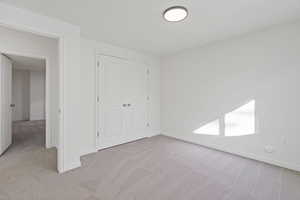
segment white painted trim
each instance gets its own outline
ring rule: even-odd
[[[150,65],[145,62],[141,60],[137,59],[130,58],[127,56],[120,55],[116,55],[112,53],[106,53],[102,51],[96,50],[95,49],[95,54],[96,58],[96,60],[98,56],[111,57],[118,59],[124,60],[130,62],[132,62],[145,65],[145,66],[150,67],[148,66]]]
[[[2,142],[3,141],[2,136],[2,132],[0,132],[0,157],[3,151],[3,147]],[[0,131],[2,131],[2,119],[3,121],[2,116],[2,106],[0,106]],[[2,66],[1,68],[2,58],[1,53],[2,53],[0,49],[0,79],[2,76]],[[2,104],[2,89],[0,85],[0,104]],[[1,79],[0,82],[1,84]]]
[[[58,140],[58,144],[57,144],[59,148],[57,148],[57,163],[58,173],[62,173],[67,170],[65,166],[65,153],[64,148],[65,148],[64,119],[64,39],[62,35],[60,38],[59,36],[59,46],[58,51],[59,69],[59,108],[58,112],[59,116],[59,133],[57,138]]]
[[[156,136],[161,135],[161,131],[153,131],[155,132],[151,132],[147,135],[150,135],[148,137],[150,138]]]
[[[228,149],[221,148],[216,145],[207,145],[199,143],[185,139],[165,133],[160,134],[171,138],[173,138],[182,141],[197,145],[203,146],[208,148],[213,149],[224,152],[240,156],[242,157],[251,159],[266,163],[280,167],[286,168],[292,170],[300,172],[300,165],[295,163],[289,163],[276,160],[267,158],[262,156],[258,156],[254,154],[239,151],[239,152],[227,150]]]
[[[98,126],[99,117],[98,114],[99,106],[97,100],[99,93],[98,95],[99,89],[99,76],[97,62],[99,61],[97,53],[97,52],[95,49],[94,60],[95,64],[94,62],[95,82],[94,80],[95,88],[94,102],[95,110],[94,114],[95,118],[95,122],[94,120],[95,126],[95,140],[94,138],[95,143],[94,146],[96,152],[98,149],[98,140],[97,135],[99,127]]]
[[[81,167],[81,163],[80,160],[76,160],[75,162],[71,162],[67,163],[64,164],[64,171],[59,171],[59,173],[63,173],[63,172],[75,169]]]
[[[94,148],[89,148],[87,151],[87,149],[81,152],[81,156],[85,156],[89,154],[96,153],[98,150]]]
[[[45,109],[46,127],[46,148],[50,148],[54,146],[52,139],[53,137],[53,132],[51,129],[51,120],[50,104],[51,100],[50,89],[50,72],[51,70],[49,66],[51,66],[50,63],[49,59],[46,59],[46,68],[45,73],[46,77],[45,90],[46,91],[45,96]]]

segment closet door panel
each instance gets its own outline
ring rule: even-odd
[[[99,61],[100,65],[98,87],[98,93],[100,96],[100,102],[98,108],[98,127],[100,134],[98,138],[98,149],[105,148],[136,140],[147,136],[146,132],[147,124],[147,70],[145,65],[140,64],[122,59],[104,56],[100,56]]]
[[[147,119],[147,90],[146,86],[147,74],[147,70],[145,66],[141,64],[135,63],[131,63],[130,68],[131,66],[131,78],[129,82],[129,87],[128,85],[129,90],[127,94],[131,106],[129,107],[128,118],[129,118],[131,123],[127,131],[131,132],[132,138],[137,139],[139,139],[148,136],[144,133],[146,133]]]
[[[100,81],[98,83],[99,104],[98,109],[98,125],[99,133],[98,140],[99,148],[105,148],[117,145],[123,142],[124,134],[124,125],[123,114],[124,110],[123,103],[123,95],[124,97],[122,86],[124,85],[123,72],[123,63],[116,59],[108,57],[101,57],[99,61],[100,64],[99,69],[99,74],[98,76]]]

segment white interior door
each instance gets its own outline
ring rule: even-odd
[[[98,70],[97,89],[99,100],[97,104],[97,126],[98,134],[97,139],[98,149],[106,148],[135,140],[141,138],[146,137],[147,119],[147,110],[146,67],[137,63],[131,62],[125,60],[107,56],[100,56],[98,61],[99,65]]]
[[[11,89],[12,81],[12,63],[8,58],[1,54],[0,57],[0,103],[1,101],[0,108],[0,128],[1,132],[0,137],[0,155],[11,145],[12,141],[12,117],[11,98],[11,93],[12,87]]]

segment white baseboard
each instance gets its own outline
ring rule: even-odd
[[[152,133],[151,131],[149,135],[148,133],[149,136],[147,137],[153,137],[154,136],[161,135],[161,131],[153,131]]]
[[[81,162],[79,158],[78,160],[76,160],[72,162],[65,163],[64,168],[65,169],[60,170],[59,173],[63,173],[68,171],[71,170],[81,167]]]
[[[262,156],[258,156],[254,154],[246,152],[236,151],[232,151],[227,149],[221,148],[216,145],[207,145],[203,144],[193,141],[188,140],[177,136],[175,136],[168,134],[162,134],[162,135],[179,140],[193,144],[199,145],[202,146],[220,151],[236,155],[247,158],[255,160],[266,163],[280,167],[285,168],[296,171],[300,172],[300,165],[292,163],[289,163],[282,161],[271,159]]]
[[[91,149],[93,148],[89,149],[87,149],[82,151],[81,154],[81,156],[85,156],[90,154],[98,152],[97,151],[97,149],[95,148]]]
[[[143,136],[140,137],[133,140],[123,141],[125,142],[116,145],[110,146],[112,145],[105,145],[98,147],[99,148],[95,150],[97,151],[90,151],[90,153],[93,153],[104,149],[116,147],[117,146],[126,144],[138,141],[139,140],[141,140],[147,138],[153,137],[159,135],[161,135],[161,132],[159,131],[152,131],[154,132],[150,132],[142,134]]]

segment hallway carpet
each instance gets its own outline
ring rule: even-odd
[[[162,136],[157,136],[103,150],[82,158],[82,167],[63,174],[57,174],[56,169],[56,151],[52,149],[48,150],[44,149],[44,122],[39,121],[35,122],[23,122],[14,124],[14,144],[0,159],[0,200],[300,200],[300,175],[296,172],[221,152]]]

